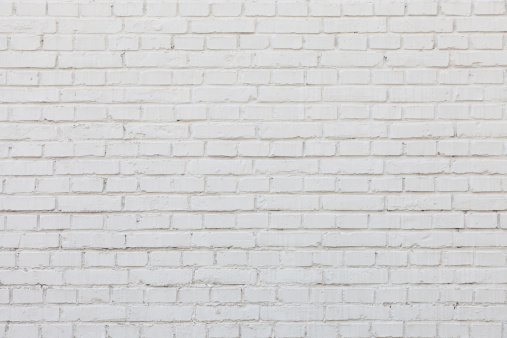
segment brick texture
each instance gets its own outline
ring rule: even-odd
[[[507,86],[505,81],[507,17],[505,0],[336,0],[196,1],[120,0],[43,2],[3,0],[0,11],[0,338],[67,338],[294,337],[339,338],[376,337],[448,337],[507,338]]]

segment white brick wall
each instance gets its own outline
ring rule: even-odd
[[[506,2],[497,0],[324,0],[206,1],[119,0],[43,2],[1,0],[0,15],[0,338],[335,337],[448,337],[507,338],[507,121],[505,80],[507,19]]]

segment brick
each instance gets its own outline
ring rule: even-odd
[[[342,18],[338,19],[324,19],[324,33],[366,33],[387,32],[387,24],[384,18],[361,19],[355,18]]]
[[[333,233],[323,237],[323,246],[328,247],[354,247],[359,246],[372,247],[379,246],[381,247],[386,245],[386,236],[381,233],[371,233],[367,234],[361,233],[352,234],[342,233]],[[346,262],[350,257],[346,255]]]
[[[13,337],[274,337],[495,337],[504,334],[506,265],[507,202],[502,193],[507,189],[505,152],[507,131],[502,104],[507,101],[503,70],[506,66],[503,36],[507,30],[505,2],[459,0],[317,1],[177,2],[128,0],[114,3],[28,2],[0,3],[0,230],[0,284],[0,336]]]
[[[391,31],[397,33],[411,33],[446,32],[452,32],[453,28],[453,20],[449,18],[444,19],[430,18],[393,18],[390,24]]]
[[[195,33],[205,34],[214,33],[250,33],[254,32],[254,20],[248,19],[239,20],[237,19],[232,19],[210,20],[205,19],[203,20],[192,20],[192,32]],[[259,29],[262,31],[262,28]]]
[[[384,207],[384,201],[383,197],[379,196],[372,196],[368,198],[361,196],[352,196],[326,196],[322,198],[322,205],[325,210],[382,210]]]

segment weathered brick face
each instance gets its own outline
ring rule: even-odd
[[[137,0],[15,1],[0,1],[0,338],[66,338],[289,337],[344,338],[371,337],[448,337],[507,338],[507,111],[507,87],[505,83],[507,16],[505,0],[334,0],[188,1]]]

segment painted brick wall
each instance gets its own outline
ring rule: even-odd
[[[507,337],[507,158],[507,87],[505,83],[507,18],[505,1],[269,1],[176,3],[131,1],[0,2],[0,337],[18,338],[279,337]]]

